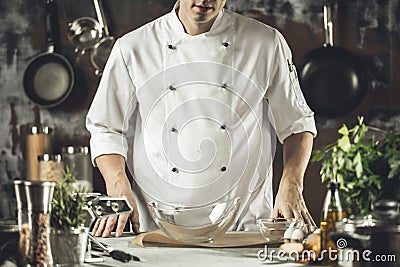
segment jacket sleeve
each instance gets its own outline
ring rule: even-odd
[[[95,165],[95,158],[101,155],[108,154],[118,154],[127,157],[127,141],[126,134],[128,130],[128,122],[136,107],[137,103],[135,94],[136,90],[132,79],[132,75],[126,66],[120,46],[120,41],[118,38],[110,54],[101,79],[96,93],[86,117],[86,127],[91,136],[90,140],[91,156],[93,164]]]
[[[273,118],[277,135],[280,142],[282,143],[289,136],[293,134],[307,131],[312,133],[315,137],[317,133],[313,114],[314,114],[307,104],[300,87],[295,66],[292,62],[292,55],[289,47],[283,36],[276,30],[275,43],[275,53],[273,63],[274,65],[268,68],[273,70],[267,90],[266,95]]]

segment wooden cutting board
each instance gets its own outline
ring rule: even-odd
[[[205,247],[215,248],[232,247],[245,247],[266,244],[278,244],[282,242],[282,236],[271,236],[270,241],[266,241],[259,232],[228,232],[216,239],[214,243],[188,243],[172,239],[164,235],[160,229],[155,231],[143,233],[134,237],[131,241],[131,245],[138,247]]]

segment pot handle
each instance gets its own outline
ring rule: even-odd
[[[330,0],[326,0],[324,5],[323,12],[324,21],[325,41],[324,46],[327,47],[332,47],[333,45],[333,29],[332,14],[331,9],[332,11],[332,5]]]
[[[96,12],[97,18],[99,22],[99,23],[103,29],[104,33],[106,37],[109,36],[109,31],[105,16],[104,11],[101,0],[93,0],[94,5]]]
[[[57,8],[56,3],[52,0],[46,0],[45,15],[46,13],[46,42],[47,52],[52,54],[55,50],[55,33],[57,29],[58,25],[57,18]]]

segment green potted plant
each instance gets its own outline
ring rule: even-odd
[[[400,169],[400,133],[388,131],[374,127],[368,126],[364,123],[363,117],[358,117],[358,123],[354,127],[349,129],[345,124],[338,131],[340,137],[333,143],[313,152],[312,162],[322,162],[322,166],[320,172],[322,182],[332,181],[339,183],[345,205],[346,213],[356,215],[367,215],[372,209],[374,203],[382,197],[399,199]]]
[[[83,266],[83,263],[87,245],[88,231],[87,227],[84,226],[87,214],[84,208],[86,200],[85,190],[81,187],[77,187],[74,185],[76,181],[75,177],[71,170],[67,167],[64,177],[55,187],[52,202],[52,209],[50,219],[50,225],[51,229],[50,240],[51,247],[54,264],[66,265]]]
[[[372,167],[375,172],[380,175],[384,182],[382,194],[381,197],[400,200],[400,132],[394,132],[390,131],[386,133],[384,138],[381,142],[381,144],[379,147],[379,153],[380,157],[378,159]]]

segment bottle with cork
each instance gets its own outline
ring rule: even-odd
[[[323,262],[328,263],[334,263],[337,261],[335,259],[338,255],[337,251],[338,249],[334,241],[329,237],[329,233],[336,232],[336,222],[342,221],[346,217],[346,213],[342,205],[339,192],[340,184],[334,181],[330,181],[327,186],[328,189],[325,198],[322,209],[320,229],[321,229],[321,252],[323,252]]]

